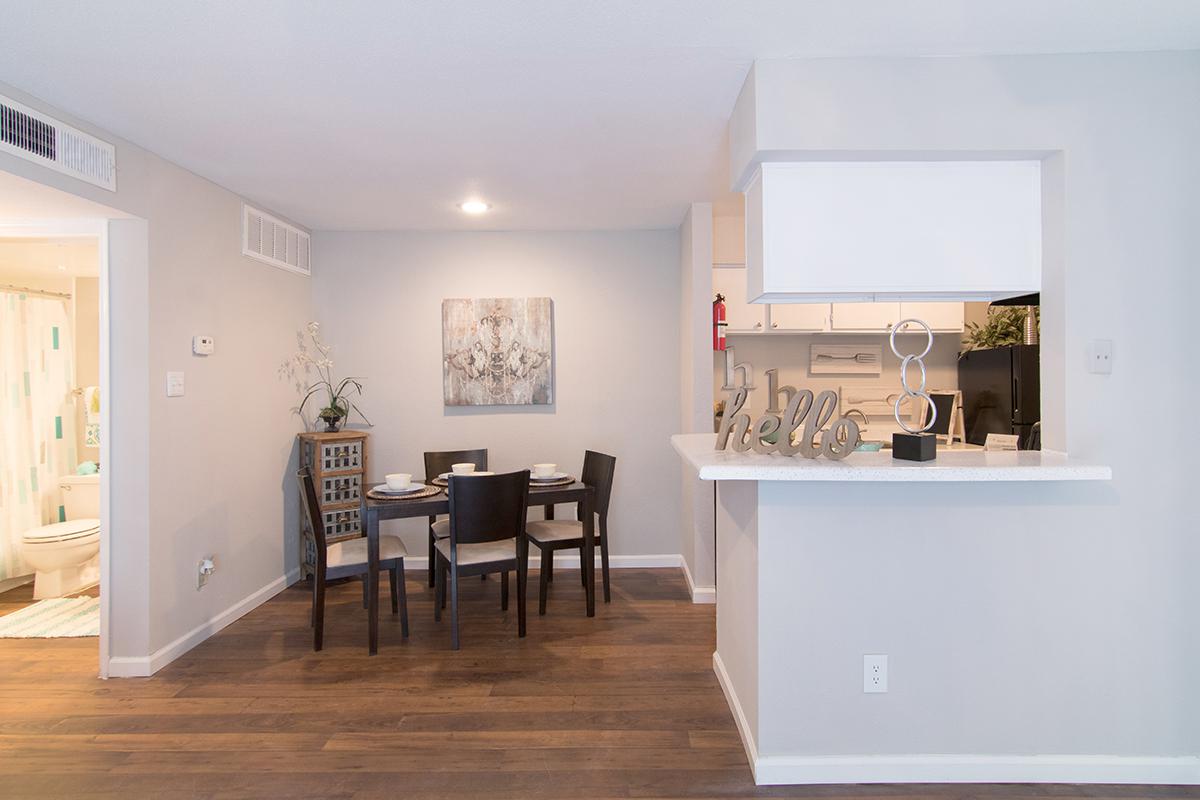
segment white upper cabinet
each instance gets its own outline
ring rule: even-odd
[[[818,332],[825,331],[827,327],[830,308],[829,304],[771,304],[769,308],[769,326],[771,332]]]
[[[831,329],[837,331],[889,331],[894,324],[900,320],[900,303],[833,303],[831,307]]]
[[[924,321],[935,332],[961,332],[964,328],[964,304],[960,302],[941,303],[937,302],[906,302],[900,304],[899,319],[918,319]],[[919,326],[910,326],[919,331]]]
[[[727,333],[743,332],[764,332],[766,328],[766,305],[746,303],[746,270],[742,268],[719,268],[713,270],[713,291],[725,296],[726,309]]]
[[[764,302],[994,300],[1041,290],[1041,182],[1039,161],[829,161],[823,162],[764,162],[746,189],[745,247],[750,299]]]

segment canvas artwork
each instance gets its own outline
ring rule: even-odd
[[[552,346],[553,342],[553,301],[547,297],[443,299],[443,349],[444,403],[449,406],[520,405],[547,405],[553,402]]]

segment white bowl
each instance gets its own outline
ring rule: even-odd
[[[475,463],[457,463],[451,465],[452,473],[456,475],[464,475],[472,473],[475,471]]]
[[[412,475],[408,473],[394,473],[385,475],[385,480],[388,488],[394,491],[398,491],[407,489],[411,487],[412,479]]]
[[[551,463],[539,463],[533,465],[532,469],[534,477],[543,478],[547,478],[555,474],[557,470],[557,464]]]

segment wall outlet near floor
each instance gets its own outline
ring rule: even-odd
[[[215,571],[215,562],[213,557],[209,556],[201,559],[198,564],[197,581],[197,589],[200,590],[205,586],[211,576]]]
[[[884,654],[871,654],[863,656],[863,693],[886,693],[888,689],[888,656]]]

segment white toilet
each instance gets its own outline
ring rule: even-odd
[[[100,523],[99,517],[100,483],[99,474],[62,476],[59,481],[66,520],[26,531],[22,538],[22,554],[25,561],[35,569],[34,600],[61,597],[96,584],[99,578]]]

